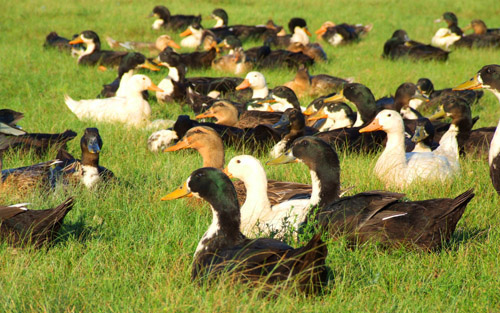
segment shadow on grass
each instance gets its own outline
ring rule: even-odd
[[[100,230],[104,223],[98,225],[92,226],[86,224],[84,216],[80,216],[77,222],[71,223],[64,223],[64,224],[59,231],[59,234],[55,240],[54,239],[53,245],[65,244],[67,241],[74,240],[83,243],[90,240],[95,237],[95,234]]]
[[[442,250],[452,251],[456,251],[461,246],[468,243],[470,241],[483,241],[488,235],[490,228],[473,228],[471,229],[460,229],[455,231],[448,242],[443,243]]]

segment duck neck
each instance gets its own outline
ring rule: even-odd
[[[224,27],[226,26],[224,20],[221,18],[217,17],[215,18],[216,20],[216,24],[212,27],[215,28],[219,28]]]
[[[489,156],[489,164],[491,165],[495,157],[500,154],[500,119],[493,137],[490,145]],[[500,91],[494,90],[495,89],[490,89],[494,94],[497,98],[500,103]]]
[[[126,91],[125,91],[127,83],[134,74],[135,70],[133,69],[132,69],[125,73],[121,76],[119,86],[115,94],[117,96],[124,96],[126,95]]]
[[[253,88],[253,93],[252,98],[262,99],[267,97],[269,93],[269,91],[267,85],[266,86],[258,88]]]
[[[98,167],[99,165],[99,153],[91,153],[87,151],[83,150],[82,153],[82,161],[81,159],[82,165],[87,166]]]
[[[197,149],[203,159],[203,167],[212,167],[217,168],[222,170],[224,168],[225,160],[224,149],[221,142],[220,146],[215,144],[209,145],[205,145]]]
[[[324,158],[312,167],[310,165],[310,172],[312,184],[312,192],[310,202],[310,206],[315,206],[324,207],[335,200],[339,198],[340,190],[340,167],[338,157],[335,155],[330,157]]]
[[[168,76],[174,81],[177,82],[181,81],[180,80],[179,70],[175,67],[169,67],[169,72]]]
[[[260,217],[261,216],[270,212],[271,210],[271,206],[267,194],[267,180],[266,175],[263,169],[253,171],[251,179],[247,177],[243,180],[246,190],[246,199],[241,208],[241,213],[242,229],[244,233],[251,232],[251,229],[257,224]]]
[[[401,119],[401,126],[394,130],[386,131],[387,139],[386,146],[382,154],[378,160],[384,160],[388,157],[397,163],[401,162],[405,163],[406,161],[405,141],[404,132],[404,127]]]
[[[85,56],[92,54],[94,51],[98,51],[96,44],[93,42],[89,42],[91,43],[88,43],[86,48],[84,52],[79,56],[78,60],[80,60]]]
[[[194,255],[195,259],[199,254],[214,252],[221,249],[235,245],[245,238],[240,231],[240,217],[238,204],[231,203],[231,204],[226,203],[223,205],[230,205],[235,206],[228,210],[226,209],[219,212],[214,209],[213,205],[217,205],[211,203],[212,217],[212,223],[199,242]],[[221,204],[217,204],[219,208]],[[229,214],[232,212],[237,214]]]

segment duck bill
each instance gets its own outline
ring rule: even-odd
[[[431,116],[430,116],[427,118],[431,121],[435,121],[439,119],[444,118],[446,115],[446,113],[444,109],[443,105],[440,105],[437,112],[436,112]]]
[[[309,36],[313,36],[312,35],[306,26],[304,29],[305,33]]]
[[[171,40],[167,42],[167,46],[169,46],[175,49],[181,49],[181,48],[175,41]]]
[[[191,146],[189,143],[189,137],[185,139],[177,142],[176,144],[167,148],[162,151],[166,152],[171,152],[180,150],[185,149],[191,148]]]
[[[416,92],[415,93],[411,98],[412,99],[419,99],[424,101],[427,102],[429,101],[429,97],[423,94],[420,90],[420,89],[417,88]]]
[[[193,34],[192,33],[192,32],[190,28],[187,28],[185,31],[178,35],[181,37],[186,37]]]
[[[311,105],[310,106],[309,105],[303,113],[302,111],[303,115],[308,116],[313,115],[314,113],[314,109],[313,107],[315,106]]]
[[[467,25],[466,27],[462,28],[462,32],[464,32],[468,31],[468,30],[473,28],[472,24]]]
[[[268,165],[276,165],[283,164],[294,163],[298,162],[298,159],[293,156],[290,150],[276,158],[265,163]]]
[[[206,112],[205,112],[196,116],[195,115],[195,119],[199,119],[206,118],[217,117],[214,114],[208,111]]]
[[[342,102],[347,101],[343,94],[343,89],[341,92],[330,97],[324,99],[323,102],[325,103],[338,102]]]
[[[191,197],[192,195],[193,194],[189,191],[188,190],[187,182],[186,182],[174,191],[161,198],[161,201],[165,201],[177,199],[187,197]]]
[[[88,149],[89,153],[96,154],[100,153],[100,147],[97,141],[98,140],[91,140],[88,144]]]
[[[164,92],[164,91],[152,82],[151,83],[151,84],[148,88],[147,86],[147,90],[160,92]]]
[[[328,118],[328,117],[324,112],[323,108],[314,114],[312,115],[306,120],[309,121],[314,121],[322,119]]]
[[[234,176],[229,172],[228,167],[226,167],[223,169],[223,173],[225,173],[229,178],[233,178]]]
[[[482,82],[479,81],[479,77],[477,73],[474,77],[467,81],[463,83],[458,86],[455,87],[451,90],[457,91],[455,90],[466,90],[479,89],[483,88],[483,86]]]
[[[377,131],[380,130],[382,130],[382,125],[380,125],[379,121],[376,117],[369,125],[359,130],[360,133]]]
[[[323,35],[327,30],[328,29],[324,26],[322,26],[317,30],[315,31],[315,35],[316,34],[319,36]]]
[[[282,130],[286,130],[290,123],[289,119],[284,115],[283,116],[277,123],[276,123],[272,125],[272,128]],[[283,118],[284,117],[286,118]]]
[[[72,45],[84,43],[84,41],[79,37],[73,40],[69,41],[69,44]]]
[[[234,89],[238,90],[242,90],[250,87],[251,86],[249,81],[248,79],[244,79],[244,81]]]
[[[148,69],[152,71],[159,71],[160,69],[152,63],[150,61],[146,60],[144,64],[139,65],[140,68],[143,68]]]

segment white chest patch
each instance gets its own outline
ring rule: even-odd
[[[152,29],[157,30],[159,30],[164,23],[165,22],[161,19],[158,19],[154,21],[152,25]]]
[[[204,242],[209,239],[215,236],[220,229],[217,213],[215,211],[212,206],[212,211],[213,217],[212,222],[208,229],[205,233],[201,239],[198,244],[195,252],[194,255],[195,256],[201,251],[206,249]]]
[[[330,44],[335,46],[340,44],[343,40],[343,36],[337,33],[338,34],[336,34],[329,39],[328,41]]]
[[[96,183],[97,183],[101,180],[99,175],[98,168],[91,166],[85,165],[81,168],[83,169],[82,183],[89,189],[94,187]]]

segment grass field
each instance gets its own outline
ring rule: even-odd
[[[47,195],[39,193],[21,196],[1,194],[2,203],[33,202],[32,208],[47,208],[57,204],[70,195],[76,197],[75,207],[67,217],[59,239],[51,249],[12,249],[0,244],[0,312],[43,311],[49,312],[78,311],[102,312],[183,311],[298,312],[340,311],[401,312],[500,311],[500,227],[499,199],[490,182],[486,157],[461,159],[462,173],[453,184],[416,186],[404,191],[411,200],[454,196],[474,186],[477,195],[469,205],[449,245],[438,253],[423,253],[400,250],[388,252],[371,245],[350,251],[343,240],[330,242],[327,263],[333,273],[324,294],[307,298],[292,291],[284,291],[276,298],[265,298],[246,286],[219,284],[202,288],[189,282],[192,256],[198,241],[210,223],[211,215],[207,205],[195,206],[183,200],[160,203],[160,198],[183,182],[201,163],[201,157],[193,152],[152,154],[145,147],[150,131],[125,128],[121,125],[80,121],[65,106],[62,95],[67,94],[76,99],[94,98],[104,84],[115,79],[116,71],[98,72],[95,67],[77,67],[76,60],[61,52],[42,49],[46,34],[54,30],[67,37],[84,30],[93,29],[104,39],[104,35],[127,40],[154,40],[160,33],[151,29],[152,19],[145,18],[159,1],[86,1],[4,1],[0,6],[0,91],[1,107],[23,112],[26,117],[19,123],[30,132],[61,132],[68,128],[78,131],[79,136],[69,144],[69,152],[80,156],[79,139],[86,127],[98,127],[104,142],[100,164],[111,169],[119,179],[119,183],[96,191],[80,188],[56,191]],[[454,86],[468,79],[484,65],[499,62],[500,50],[454,51],[446,63],[389,62],[380,58],[383,45],[395,29],[404,28],[412,39],[428,43],[439,26],[432,21],[446,11],[456,12],[461,28],[474,18],[482,18],[489,27],[500,27],[500,8],[496,0],[476,1],[345,1],[263,1],[259,0],[186,2],[175,0],[164,4],[174,13],[209,15],[214,8],[223,7],[229,13],[230,23],[262,24],[272,17],[277,24],[286,25],[291,17],[299,16],[306,19],[310,30],[316,30],[325,21],[374,24],[373,31],[358,44],[335,48],[324,45],[330,61],[313,66],[311,74],[323,73],[343,77],[353,77],[370,88],[377,98],[392,93],[405,81],[416,82],[421,76],[432,79],[437,89]],[[353,193],[384,188],[371,174],[378,156],[340,153],[343,186],[355,186]],[[500,116],[497,100],[487,91],[480,103],[472,108],[473,114],[481,117],[476,127],[496,125]],[[265,168],[270,179],[310,182],[309,171],[301,164]],[[153,118],[175,119],[178,114],[189,112],[175,104],[159,105],[152,99]],[[43,160],[32,155],[9,154],[4,159],[5,169]],[[287,69],[264,72],[271,88],[291,79],[295,74]],[[208,70],[191,72],[187,76],[223,74]],[[156,84],[167,74],[163,72],[148,74]],[[242,152],[227,148],[226,160]],[[51,151],[44,159],[54,158],[57,151]],[[213,22],[203,22],[208,28]]]

